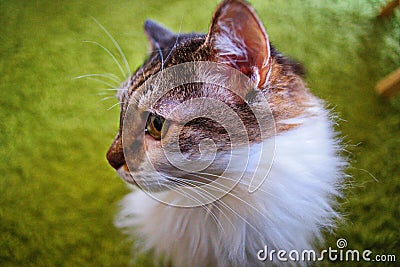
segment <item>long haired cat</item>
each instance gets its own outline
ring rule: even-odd
[[[123,85],[117,95],[121,103],[120,128],[107,154],[108,161],[134,190],[123,201],[123,208],[115,224],[134,235],[138,251],[151,251],[157,260],[162,258],[176,266],[251,266],[266,265],[258,257],[259,251],[267,245],[269,250],[301,251],[314,248],[322,239],[323,230],[331,230],[339,216],[335,208],[340,191],[345,163],[339,155],[340,149],[329,113],[322,102],[308,91],[304,83],[302,66],[281,54],[270,44],[265,28],[249,4],[239,0],[225,0],[217,7],[207,34],[176,34],[152,21],[145,21],[145,31],[152,49],[146,61]],[[279,265],[284,263],[270,259],[266,264]],[[307,264],[292,261],[288,264]]]

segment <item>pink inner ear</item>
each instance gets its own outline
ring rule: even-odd
[[[268,37],[263,26],[255,13],[250,6],[243,2],[236,0],[227,0],[220,5],[214,15],[208,38],[216,52],[217,60],[222,63],[224,63],[236,68],[257,82],[257,87],[261,88],[266,82],[270,66],[270,49]]]

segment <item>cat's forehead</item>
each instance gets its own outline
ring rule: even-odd
[[[197,34],[185,34],[177,36],[174,43],[167,47],[163,47],[153,48],[150,54],[143,64],[136,71],[129,79],[125,86],[124,86],[130,93],[140,86],[148,79],[159,72],[164,70],[169,67],[187,62],[196,61],[205,61],[210,59],[210,55],[205,51],[208,49],[200,49],[206,39],[205,35]]]
[[[191,62],[209,61],[212,56],[208,48],[203,46],[205,39],[205,35],[191,33],[180,36],[175,41],[170,47],[155,49],[153,49],[148,57],[145,61],[125,83],[122,87],[123,89],[116,96],[123,102],[128,102],[132,98],[136,98],[136,100],[141,100],[141,98],[147,107],[151,101],[156,102],[152,95],[159,88],[159,84],[154,82],[154,76],[163,77],[164,72],[170,68],[184,63]],[[186,98],[200,95],[198,86],[181,86],[176,90],[166,93],[163,99],[168,99],[168,101],[176,100],[181,102]],[[173,78],[179,79],[179,75]],[[142,90],[137,89],[142,88]]]
[[[229,89],[214,83],[203,82],[197,83],[187,83],[165,90],[165,88],[155,87],[154,90],[149,90],[144,94],[140,95],[138,100],[139,108],[159,115],[169,120],[177,122],[181,122],[185,121],[186,117],[190,117],[194,113],[198,114],[197,110],[192,109],[197,109],[200,104],[207,111],[201,116],[205,116],[209,112],[214,112],[220,108],[220,106],[228,106],[234,109],[239,107],[238,103],[242,103],[242,99]]]

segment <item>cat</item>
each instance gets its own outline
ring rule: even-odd
[[[127,230],[136,240],[136,249],[141,252],[152,251],[156,263],[163,259],[175,266],[257,266],[308,263],[291,261],[284,263],[271,258],[269,262],[262,262],[257,255],[266,245],[271,250],[308,250],[323,242],[323,232],[332,230],[341,216],[337,211],[338,201],[342,193],[345,161],[341,156],[341,146],[333,126],[334,122],[324,103],[310,92],[305,84],[303,67],[282,54],[271,45],[265,28],[250,4],[240,0],[225,0],[216,8],[208,34],[190,33],[177,35],[154,21],[147,20],[144,27],[151,46],[150,54],[145,62],[122,86],[116,96],[121,102],[120,127],[116,137],[107,153],[108,162],[133,189],[122,202],[122,209],[116,221],[117,226]]]

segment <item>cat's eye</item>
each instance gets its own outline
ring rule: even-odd
[[[157,140],[160,140],[164,129],[165,119],[159,116],[152,113],[150,113],[148,118],[147,121],[145,131],[150,135]]]

